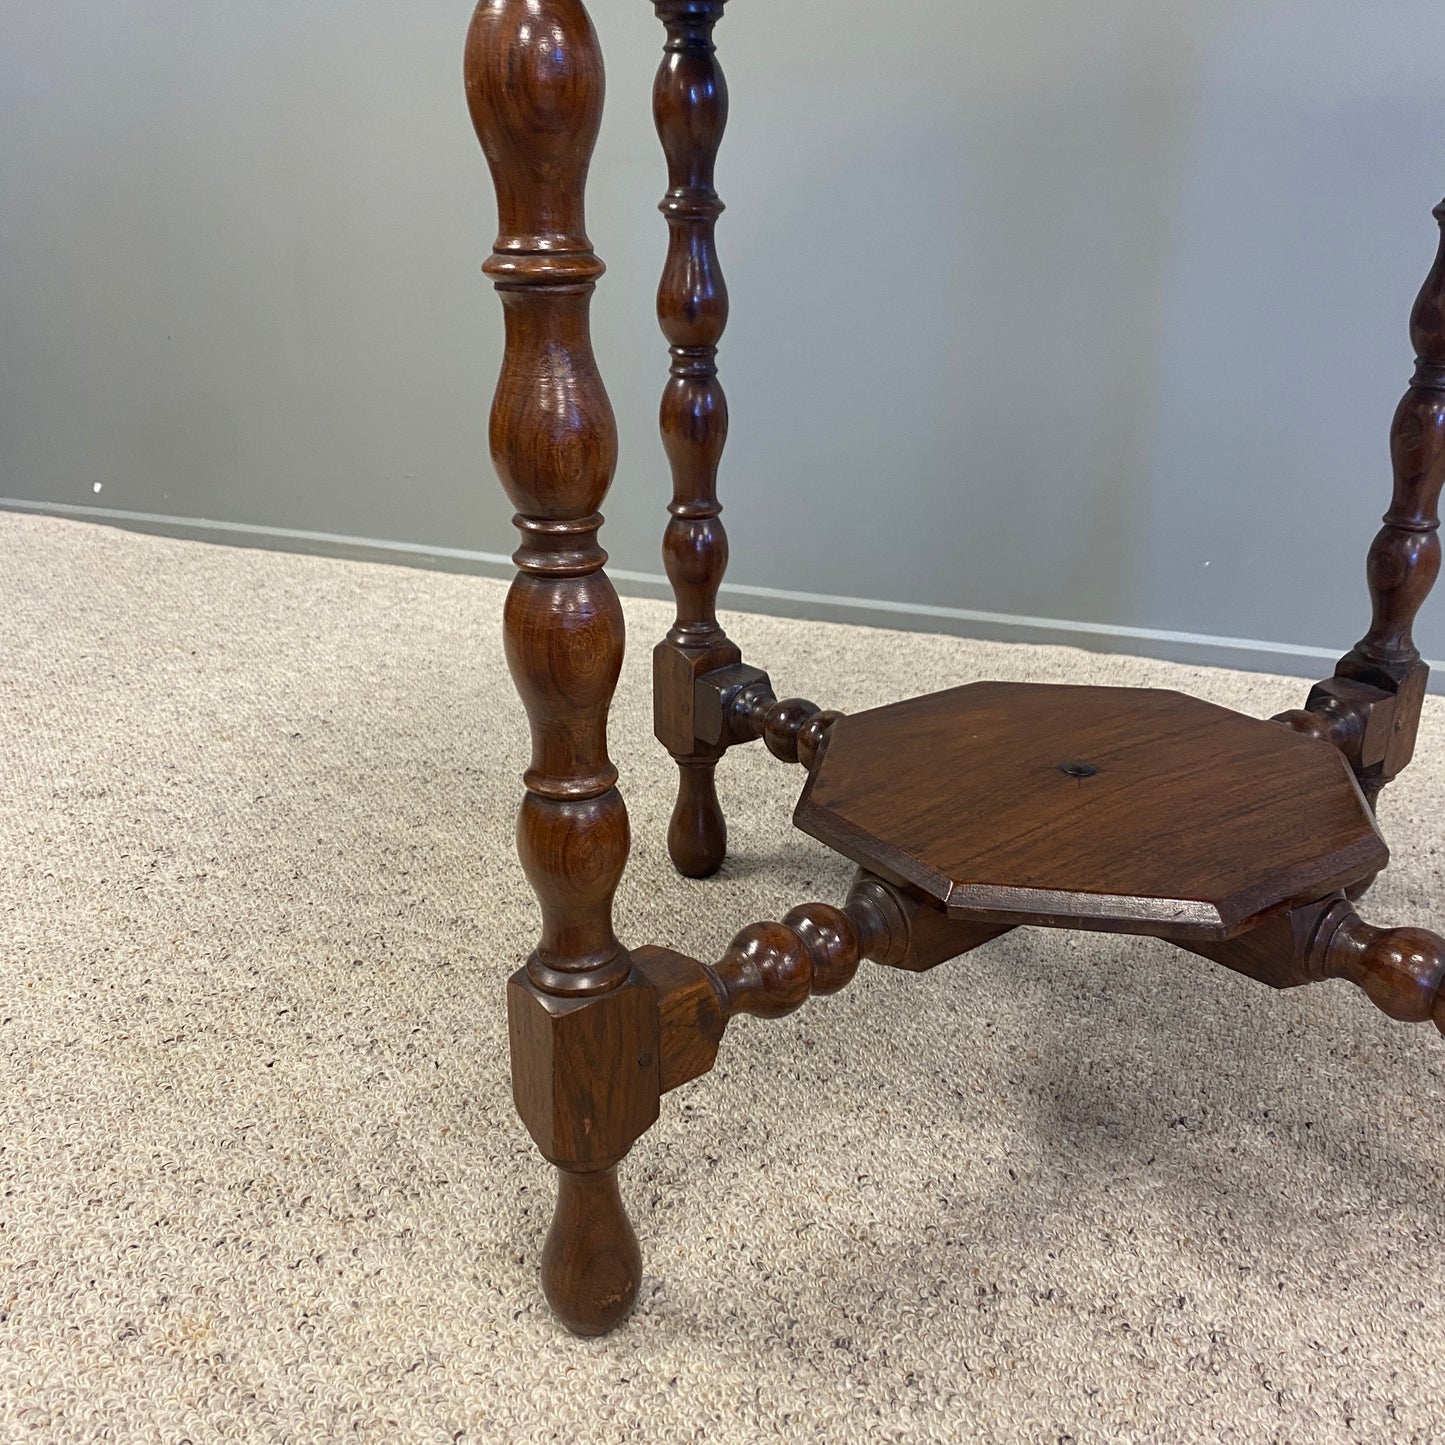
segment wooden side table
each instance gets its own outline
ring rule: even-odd
[[[496,185],[500,232],[486,269],[504,304],[507,347],[491,416],[491,453],[522,538],[504,620],[508,661],[531,724],[533,748],[517,830],[521,860],[540,904],[541,938],[508,992],[515,1103],[535,1142],[558,1172],[558,1205],[541,1263],[544,1289],[559,1318],[577,1333],[602,1334],[627,1316],[640,1285],[640,1251],[618,1191],[616,1165],[658,1116],[661,1096],[708,1071],[732,1014],[779,1016],[849,982],[864,959],[906,970],[930,969],[1020,925],[1152,934],[1280,989],[1344,976],[1394,1019],[1445,1024],[1445,939],[1420,929],[1370,927],[1352,906],[1389,857],[1373,817],[1374,798],[1411,760],[1427,675],[1411,626],[1440,569],[1438,502],[1445,471],[1445,238],[1410,318],[1418,369],[1393,421],[1394,495],[1366,569],[1374,611],[1368,632],[1298,709],[1266,722],[1163,690],[978,683],[849,717],[775,694],[766,673],[746,663],[714,614],[728,551],[715,484],[729,419],[715,361],[729,306],[715,245],[714,161],[727,119],[727,96],[712,37],[727,0],[652,0],[667,34],[653,102],[669,176],[662,208],[671,235],[657,311],[672,356],[660,420],[675,487],[662,549],[677,601],[676,621],[654,653],[655,732],[679,764],[679,793],[667,840],[678,871],[701,878],[720,866],[727,842],[713,772],[729,748],[760,739],[774,756],[807,770],[795,822],[860,866],[842,904],[804,903],[779,921],[747,925],[716,964],[657,946],[625,948],[613,932],[612,900],[629,851],[628,819],[607,749],[606,718],[622,661],[623,618],[596,534],[617,458],[616,426],[589,342],[589,301],[603,269],[584,230],[584,187],[603,105],[602,57],[582,0],[480,0],[467,39],[465,74],[470,110]]]

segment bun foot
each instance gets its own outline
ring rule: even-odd
[[[545,1295],[558,1319],[573,1333],[584,1336],[602,1336],[621,1324],[631,1313],[640,1288],[642,1266],[639,1244],[621,1199],[615,1166],[584,1174],[558,1169],[558,1194],[555,1212],[542,1254],[542,1282]]]
[[[682,876],[700,879],[710,876],[718,870],[726,854],[727,834],[726,824],[715,790],[715,762],[679,761],[679,795],[670,820],[667,837],[669,853],[675,867]]]

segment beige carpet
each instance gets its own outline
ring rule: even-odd
[[[919,979],[866,968],[850,991],[781,1022],[736,1024],[714,1074],[673,1095],[623,1170],[647,1265],[637,1316],[611,1339],[579,1343],[554,1326],[535,1283],[551,1183],[510,1106],[501,983],[530,947],[534,912],[511,849],[525,729],[500,657],[498,582],[209,546],[29,517],[1,516],[0,542],[0,1441],[83,1441],[1445,1441],[1445,1045],[1432,1029],[1391,1024],[1342,983],[1281,995],[1148,941],[1023,930]],[[810,898],[838,899],[851,870],[788,826],[799,775],[752,750],[724,766],[735,853],[721,878],[699,885],[671,877],[662,840],[672,768],[649,739],[646,656],[665,609],[638,601],[613,735],[637,842],[618,908],[622,935],[715,956],[735,928]],[[982,676],[1175,684],[1266,715],[1303,697],[1299,682],[1086,654],[736,616],[729,626],[784,687],[848,709]],[[1431,700],[1419,762],[1383,806],[1397,861],[1368,904],[1375,920],[1445,926],[1445,707]]]

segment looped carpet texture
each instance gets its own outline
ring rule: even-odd
[[[501,582],[161,539],[67,521],[0,516],[0,1439],[7,1441],[1430,1441],[1445,1436],[1445,1045],[1433,1029],[1393,1024],[1341,982],[1280,994],[1149,940],[1023,929],[920,978],[865,967],[854,987],[780,1022],[736,1022],[713,1074],[674,1094],[621,1171],[647,1271],[636,1317],[609,1339],[578,1342],[554,1325],[536,1282],[553,1185],[510,1105],[503,982],[531,948],[536,912],[512,850],[527,732],[500,651]],[[636,844],[617,907],[620,935],[715,958],[740,925],[844,892],[852,868],[789,827],[800,775],[751,748],[730,754],[719,776],[733,847],[721,877],[696,884],[672,876],[663,844],[674,770],[651,737],[646,654],[671,617],[659,602],[636,601],[612,731]],[[1262,716],[1300,703],[1300,681],[1085,653],[730,614],[728,627],[786,690],[850,710],[981,677],[1171,685]],[[1361,907],[1371,921],[1444,927],[1445,709],[1430,699],[1417,761],[1381,806],[1396,861]]]

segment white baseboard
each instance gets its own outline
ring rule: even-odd
[[[1332,663],[1350,644],[1330,648],[1287,642],[1002,613],[981,610],[811,592],[724,581],[720,596],[747,610],[947,632],[1025,642],[1068,642],[1105,651],[1151,655],[1206,665],[1223,665],[1312,676],[1322,673],[1320,662]],[[510,576],[514,569],[509,555],[471,549],[360,537],[315,531],[34,500],[0,498],[0,509],[47,514],[201,539],[377,560],[389,559],[418,566],[449,565],[451,569]],[[664,574],[609,567],[609,576],[624,588],[654,595],[668,591]],[[1445,683],[1445,666],[1431,662],[1433,691]]]

